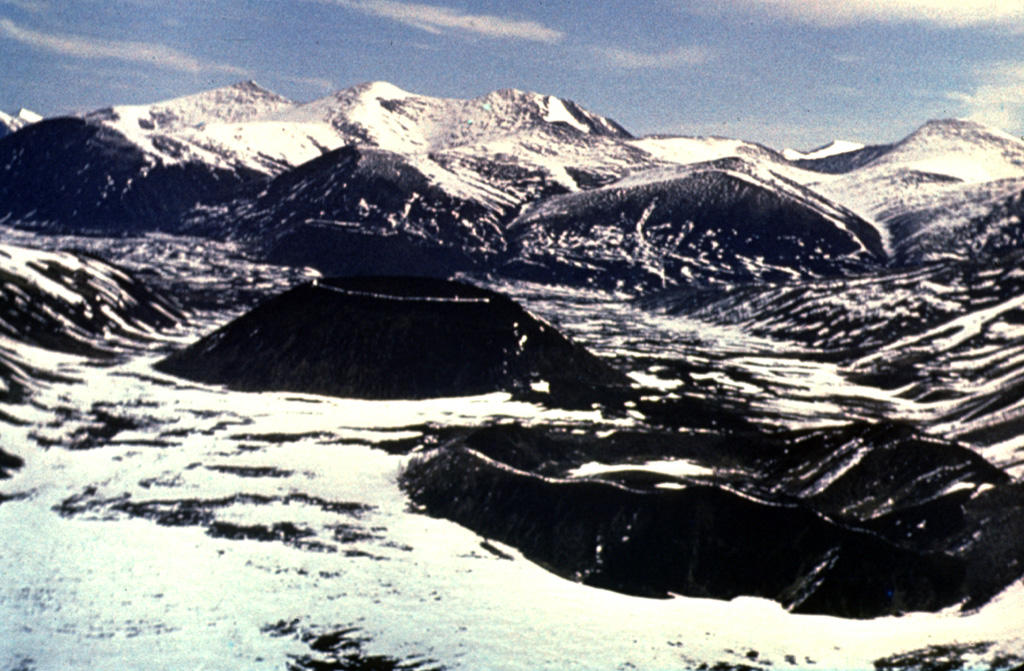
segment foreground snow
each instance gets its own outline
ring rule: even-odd
[[[363,651],[430,667],[508,669],[682,668],[717,662],[864,670],[887,654],[935,646],[997,641],[976,658],[980,661],[1024,650],[1024,589],[1016,585],[975,614],[944,613],[862,621],[791,615],[772,602],[743,598],[728,602],[683,598],[651,601],[570,583],[454,524],[412,512],[395,479],[407,457],[372,448],[370,444],[416,437],[425,422],[468,426],[497,419],[530,422],[607,422],[595,412],[553,412],[496,395],[420,402],[366,402],[286,394],[246,394],[182,383],[152,372],[152,355],[98,369],[70,356],[61,361],[62,372],[78,382],[38,390],[36,407],[12,408],[26,426],[4,425],[5,448],[25,457],[25,468],[2,488],[1,522],[6,547],[0,558],[1,667],[47,669],[280,668],[285,660],[309,657],[311,636],[355,628]],[[169,525],[124,513],[126,501],[186,510],[198,500],[216,506],[216,520],[232,529],[301,529],[309,533],[295,541],[283,531],[273,538],[213,534],[199,525]],[[131,425],[97,450],[38,449],[40,436],[57,443],[72,440],[92,419],[84,409],[101,407]]]

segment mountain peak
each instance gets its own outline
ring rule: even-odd
[[[962,119],[934,119],[925,123],[901,140],[889,145],[880,145],[849,153],[851,160],[825,167],[824,172],[868,171],[855,179],[853,183],[871,184],[871,179],[904,179],[919,180],[923,174],[928,182],[961,183],[973,184],[995,180],[1024,177],[1024,141],[998,129],[977,121]],[[861,193],[865,187],[859,186]]]
[[[1009,142],[1013,144],[1021,144],[1021,140],[997,128],[974,120],[949,118],[929,120],[897,144],[897,146],[923,141],[942,139],[973,144],[997,142],[995,143]]]
[[[948,131],[985,129],[989,127],[984,124],[975,120],[956,118],[942,118],[940,119],[931,119],[927,121],[919,127],[918,131],[923,131],[927,130],[932,131],[941,130]]]
[[[365,96],[386,99],[401,99],[415,97],[416,95],[402,89],[397,86],[386,81],[376,81],[366,82],[342,91],[345,92],[351,92],[360,94]]]
[[[293,102],[261,86],[254,81],[248,80],[242,82],[198,93],[165,100],[146,105],[124,105],[88,114],[87,117],[116,122],[123,119],[131,127],[137,126],[144,130],[173,130],[191,127],[198,127],[212,123],[240,123],[257,120],[271,113],[296,106]]]
[[[585,134],[631,139],[632,135],[614,121],[587,111],[575,102],[552,95],[548,95],[511,88],[503,88],[476,100],[488,110],[494,105],[499,105],[508,114],[550,124],[562,123]]]
[[[275,97],[279,95],[262,86],[254,80],[250,79],[222,88],[227,89],[233,89],[238,91],[242,91],[254,94]]]

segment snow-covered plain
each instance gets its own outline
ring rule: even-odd
[[[61,370],[78,381],[39,391],[36,408],[15,410],[28,427],[5,427],[5,447],[27,458],[24,472],[5,485],[0,521],[5,533],[0,594],[4,669],[280,668],[285,662],[316,654],[302,638],[354,628],[352,638],[367,637],[361,652],[449,668],[691,668],[704,661],[836,669],[871,668],[871,661],[899,652],[932,646],[996,641],[976,658],[980,669],[1000,653],[1020,653],[1024,590],[1016,585],[979,612],[965,616],[955,612],[861,621],[791,615],[769,601],[742,598],[729,602],[681,598],[664,601],[628,597],[571,583],[449,522],[413,513],[395,481],[404,459],[373,448],[374,442],[413,437],[423,422],[473,424],[488,421],[564,422],[601,421],[591,413],[552,413],[496,395],[424,402],[364,402],[278,394],[242,394],[188,385],[152,374],[151,357],[143,356],[107,369],[67,360]],[[60,409],[96,408],[98,404],[138,424],[95,450],[39,449],[39,439],[68,440],[79,428],[74,420],[51,426]],[[242,531],[218,537],[199,524],[163,525],[117,509],[125,501],[185,510],[196,500],[214,508],[217,521]],[[256,528],[271,529],[268,540]]]
[[[208,331],[234,314],[212,308],[194,311],[194,319],[100,366],[92,359],[15,344],[19,355],[60,378],[31,381],[31,402],[0,405],[3,449],[24,459],[26,465],[0,484],[0,576],[0,669],[166,669],[351,668],[556,669],[767,668],[870,669],[887,657],[896,668],[915,668],[944,659],[972,670],[1019,663],[1024,652],[1024,587],[1018,582],[980,609],[858,620],[792,614],[766,599],[644,599],[588,587],[557,577],[510,548],[413,509],[396,482],[412,445],[432,427],[515,423],[608,429],[632,427],[642,416],[604,416],[600,410],[558,410],[497,394],[426,401],[362,401],[280,393],[243,393],[181,381],[152,370],[161,354]],[[904,414],[912,399],[850,380],[844,365],[795,357],[775,341],[738,326],[658,313],[611,295],[512,283],[501,287],[593,349],[632,369],[637,380],[670,393],[682,390],[664,368],[683,357],[699,369],[691,381],[726,399],[746,399],[771,425],[801,426],[838,422],[860,403],[865,412]],[[232,283],[249,287],[250,299],[301,280],[305,275],[246,262],[241,250],[162,235],[140,240],[48,239],[51,245],[102,246],[107,256],[183,296],[205,296],[210,286],[228,291],[220,264],[232,258]],[[966,366],[976,359],[955,348],[984,330],[1013,335],[993,327],[1012,305],[954,322],[964,335],[954,344],[949,329],[940,329],[944,346]],[[651,463],[655,471],[695,472],[692,463]],[[146,256],[177,262],[183,274],[149,261]],[[8,239],[24,243],[32,236],[11,233]],[[1007,464],[1018,447],[1002,448]]]

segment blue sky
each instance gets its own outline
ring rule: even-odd
[[[1024,135],[1024,0],[650,0],[646,2],[551,0],[425,0],[419,3],[402,0],[0,0],[0,110],[12,112],[23,106],[46,115],[89,110],[114,104],[152,102],[250,79],[292,99],[304,102],[365,81],[385,80],[417,94],[469,98],[510,87],[558,95],[618,121],[637,134],[722,135],[806,150],[838,138],[870,143],[895,141],[931,118],[974,118]]]

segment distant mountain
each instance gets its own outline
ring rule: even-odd
[[[1024,140],[978,122],[952,119],[930,121],[903,140],[893,145],[892,149],[873,163],[872,167],[896,166],[921,172],[954,178],[966,182],[978,182],[1017,176],[1024,172]]]
[[[175,227],[184,213],[199,203],[220,201],[237,196],[241,190],[266,179],[261,173],[196,159],[188,146],[169,136],[152,137],[159,152],[150,151],[115,128],[93,120],[65,117],[47,119],[0,140],[0,219],[43,230],[129,232]]]
[[[548,180],[573,189],[578,182],[614,179],[645,158],[643,152],[616,143],[630,135],[614,122],[589,113],[568,100],[505,89],[469,102],[414,96],[384,83],[362,85],[301,106],[249,82],[151,105],[119,106],[93,112],[76,119],[55,119],[32,137],[0,145],[0,216],[23,224],[60,229],[146,230],[174,226],[192,207],[215,205],[254,194],[271,178],[340,147],[359,144],[418,156],[417,163],[434,162],[431,173],[461,172],[468,185],[496,192],[486,181],[502,171],[501,164],[545,171]],[[521,201],[535,197],[530,186],[513,193],[502,199]],[[575,148],[564,151],[567,140]]]
[[[658,161],[684,165],[707,162],[725,158],[741,158],[756,162],[782,163],[786,160],[783,155],[765,146],[740,140],[716,137],[693,137],[658,135],[628,141],[630,145],[642,150]]]
[[[867,146],[844,142],[836,142],[806,155],[788,149],[784,154],[786,158],[802,168],[830,174],[857,172],[859,180],[900,171],[911,172],[940,181],[981,182],[1020,176],[1024,170],[1024,141],[1000,130],[974,121],[946,119],[929,121],[905,138],[893,144]]]
[[[442,99],[412,94],[385,82],[373,82],[343,90],[331,96],[283,111],[272,118],[285,121],[329,124],[341,134],[359,142],[402,153],[432,151],[483,142],[489,139],[504,137],[542,126],[573,128],[581,133],[599,137],[630,138],[629,133],[615,122],[590,113],[573,103],[555,97],[510,89],[500,90],[472,100]]]
[[[175,227],[184,213],[199,204],[213,204],[236,198],[266,182],[271,176],[316,156],[341,143],[334,133],[318,128],[264,125],[258,120],[295,104],[250,82],[149,105],[118,106],[75,117],[46,119],[22,134],[0,140],[0,217],[28,226],[57,230],[139,231]]]
[[[524,278],[629,290],[732,281],[777,281],[799,277],[830,276],[852,272],[885,262],[881,233],[869,223],[814,193],[744,160],[734,158],[677,168],[652,170],[595,190],[549,198],[529,210],[509,226],[511,260],[502,271]]]
[[[1024,141],[1001,131],[973,121],[941,120],[929,122],[901,141],[889,146],[867,148],[845,154],[848,162],[841,172],[837,163],[828,164],[825,171],[836,174],[811,184],[814,189],[883,225],[889,234],[892,254],[898,264],[917,263],[951,254],[963,256],[976,252],[967,232],[975,222],[985,219],[1010,198],[1024,191]],[[999,226],[1014,224],[1012,216]],[[803,167],[816,167],[803,161]]]
[[[22,108],[17,114],[12,116],[0,111],[0,138],[10,134],[26,126],[42,120],[42,116],[29,110]]]
[[[356,87],[276,115],[290,123],[317,124],[335,129],[345,146],[278,176],[255,198],[240,200],[230,207],[196,211],[188,220],[192,230],[216,230],[259,243],[272,260],[315,265],[326,273],[409,273],[446,276],[457,270],[480,270],[485,261],[505,248],[504,228],[526,204],[557,194],[605,184],[655,162],[646,152],[622,142],[631,136],[617,124],[553,97],[505,89],[468,102],[412,95],[389,85],[378,83]]]
[[[85,115],[85,119],[96,119],[120,127],[127,133],[134,129],[172,131],[187,128],[197,128],[213,123],[240,123],[256,121],[272,113],[295,107],[295,103],[250,81],[246,81],[235,85],[147,105],[122,105],[96,111]]]
[[[344,140],[323,124],[303,124],[269,121],[280,114],[296,108],[297,104],[248,80],[235,85],[147,105],[128,105],[111,107],[86,114],[85,119],[120,133],[158,163],[164,165],[187,163],[204,164],[218,170],[245,170],[270,176],[300,164],[342,144]]]

